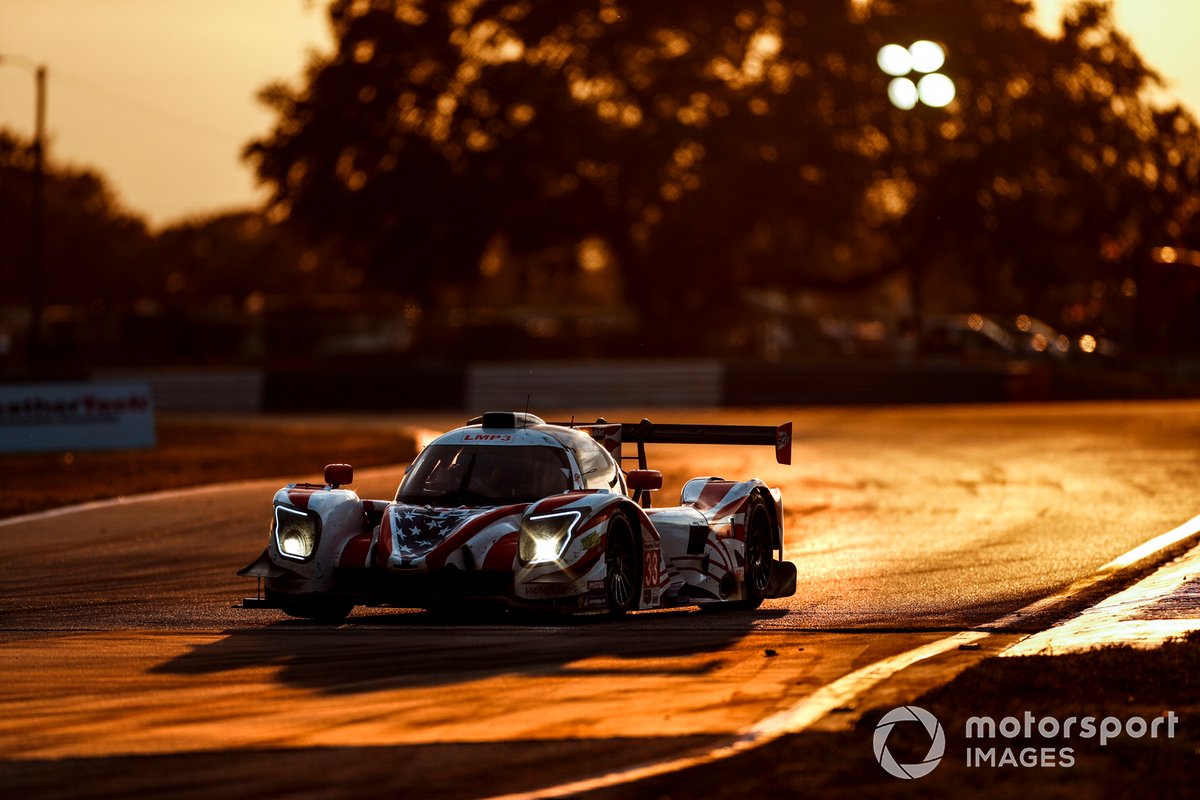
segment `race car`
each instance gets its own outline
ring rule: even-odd
[[[779,463],[791,464],[791,427],[635,423],[548,423],[528,412],[489,412],[435,439],[412,461],[393,500],[363,500],[345,486],[354,481],[350,464],[326,466],[323,484],[292,483],[275,493],[268,543],[259,558],[237,574],[259,579],[258,595],[243,599],[244,608],[277,608],[292,616],[327,622],[341,622],[355,606],[443,609],[483,606],[500,609],[540,608],[575,613],[611,613],[676,606],[754,609],[765,599],[792,596],[796,589],[796,566],[784,558],[782,493],[757,479],[736,481],[700,476],[685,483],[678,506],[654,508],[650,494],[663,486],[661,472],[647,468],[646,444],[663,443],[772,445]],[[637,456],[622,456],[622,444],[637,444]],[[634,460],[638,468],[624,471],[621,463]]]

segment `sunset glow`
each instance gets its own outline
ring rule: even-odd
[[[254,99],[259,89],[274,81],[298,82],[311,51],[327,52],[331,46],[324,3],[299,0],[249,4],[230,0],[215,0],[200,7],[144,0],[91,3],[80,0],[5,0],[0,35],[0,53],[47,64],[49,72],[47,122],[55,158],[94,166],[106,174],[125,204],[157,225],[187,215],[252,204],[262,198],[239,154],[246,142],[270,128],[272,115]],[[1200,59],[1189,39],[1200,19],[1200,7],[1188,0],[1117,0],[1116,21],[1168,83],[1161,100],[1177,98],[1193,108],[1200,107]],[[0,64],[0,125],[29,136],[33,126],[33,85],[28,70]],[[766,76],[780,45],[778,34],[763,29],[744,63],[724,63],[733,80],[756,80]],[[616,124],[637,124],[644,110],[615,102],[597,103],[597,115]],[[1034,17],[1042,29],[1053,33],[1067,0],[1038,0]],[[489,41],[489,56],[501,60],[521,57],[521,43],[501,38]],[[681,108],[681,118],[703,120],[705,110]],[[861,16],[867,4],[855,3],[851,11]],[[664,48],[681,45],[664,39]],[[475,146],[488,146],[480,136]]]

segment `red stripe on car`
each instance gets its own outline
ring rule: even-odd
[[[519,531],[513,531],[499,538],[488,551],[481,569],[485,571],[495,571],[500,572],[513,571],[517,553],[519,535]]]
[[[429,570],[437,570],[443,568],[450,553],[460,547],[488,526],[508,516],[519,514],[526,508],[527,504],[500,507],[471,518],[463,523],[458,529],[432,549],[425,557],[425,562]]]
[[[307,510],[309,505],[309,501],[313,493],[312,489],[290,489],[288,492],[289,503],[301,510]]]
[[[338,563],[339,567],[351,567],[360,568],[368,565],[368,560],[371,543],[371,534],[366,532],[356,535],[349,539],[343,549]]]
[[[379,530],[377,544],[375,552],[375,562],[377,567],[386,568],[393,548],[393,538],[391,517],[391,513],[385,513],[382,518]]]

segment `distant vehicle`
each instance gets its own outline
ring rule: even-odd
[[[957,314],[932,317],[923,322],[922,351],[927,356],[953,356],[971,360],[1006,360],[1017,357],[1019,345],[1011,333],[991,318],[978,314]]]
[[[1071,347],[1070,339],[1043,321],[1025,314],[1018,314],[1010,322],[1012,332],[1022,353],[1027,357],[1044,357],[1060,361],[1068,357]]]
[[[757,479],[735,481],[701,476],[685,483],[678,506],[653,508],[649,494],[662,486],[661,472],[647,469],[645,445],[655,443],[772,445],[781,464],[791,462],[791,427],[636,423],[550,424],[528,413],[491,412],[437,438],[410,465],[393,500],[363,500],[344,486],[353,482],[352,467],[340,463],[326,466],[324,484],[290,484],[275,493],[268,544],[258,559],[237,574],[259,579],[259,594],[242,601],[245,608],[277,608],[292,616],[327,622],[342,621],[356,605],[436,609],[482,606],[619,614],[640,609],[692,605],[704,608],[756,608],[764,599],[791,596],[796,590],[796,567],[784,559],[782,493]],[[637,469],[622,471],[621,445],[637,444]]]
[[[922,351],[929,356],[949,356],[976,361],[1021,359],[1044,362],[1061,362],[1069,358],[1085,359],[1096,355],[1114,357],[1120,352],[1116,344],[1098,333],[1086,331],[1072,338],[1038,319],[1024,314],[1012,316],[992,316],[972,313],[936,316],[926,319],[923,324]]]

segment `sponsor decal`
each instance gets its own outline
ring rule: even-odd
[[[582,548],[586,550],[596,546],[599,542],[601,537],[599,532],[593,532],[579,540]]]
[[[0,452],[33,452],[81,450],[131,449],[155,446],[154,408],[150,386],[143,382],[94,382],[0,386]]]
[[[581,597],[581,607],[589,608],[598,607],[606,607],[608,602],[606,597],[602,595],[597,596],[585,596]]]
[[[463,441],[512,441],[514,437],[510,434],[468,434],[463,436]]]
[[[605,583],[603,580],[587,581],[587,591],[598,591],[603,592],[605,589]]]
[[[128,413],[147,413],[150,408],[150,399],[144,391],[130,390],[106,396],[103,392],[83,391],[74,395],[60,393],[58,397],[39,396],[35,393],[15,399],[7,399],[0,403],[0,421],[6,424],[32,424],[41,422],[62,420],[86,422],[107,421]]]
[[[570,587],[566,584],[527,583],[523,585],[523,592],[528,596],[560,596],[566,594]]]
[[[658,586],[660,579],[659,554],[657,550],[647,550],[644,554],[644,586],[648,588]]]

